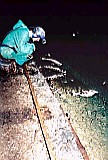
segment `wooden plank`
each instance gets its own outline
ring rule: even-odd
[[[80,160],[84,160],[84,158],[76,142],[76,138],[72,132],[72,129],[69,124],[65,116],[62,111],[61,107],[59,103],[55,97],[52,93],[44,77],[39,71],[37,68],[37,74],[33,75],[29,75],[29,78],[28,76],[30,86],[33,96],[34,100],[36,104],[36,109],[38,113],[40,118],[40,122],[42,125],[42,126],[47,143],[52,159],[61,160],[68,160],[73,159]]]
[[[25,67],[25,73],[29,84],[30,88],[34,103],[36,111],[39,121],[41,128],[41,130],[43,134],[43,136],[46,146],[49,156],[49,159],[54,160],[56,160],[57,159],[55,154],[54,153],[52,144],[51,144],[48,132],[46,132],[47,129],[44,123],[44,119],[42,113],[40,109],[41,108],[38,102],[37,98],[35,94],[35,91],[30,78],[29,73],[27,70],[27,66],[25,65],[24,69]]]

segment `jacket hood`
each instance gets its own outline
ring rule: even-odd
[[[21,27],[27,28],[27,26],[20,20],[14,25],[13,30],[14,30]]]

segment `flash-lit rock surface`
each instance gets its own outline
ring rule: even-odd
[[[20,75],[18,76],[9,78],[8,80],[4,82],[0,82],[0,160],[32,160],[36,159],[47,160],[48,158],[46,149],[40,128],[37,117],[34,113],[33,108],[34,107],[32,99],[26,77],[24,75]]]
[[[41,73],[37,71],[37,74],[29,76],[33,86],[38,103],[40,107],[40,111],[42,115],[44,126],[46,128],[45,131],[47,134],[47,139],[50,143],[52,147],[52,151],[54,154],[54,158],[50,152],[52,157],[50,158],[49,157],[44,140],[42,134],[37,116],[35,112],[32,98],[27,79],[24,75],[20,75],[8,78],[8,80],[0,83],[0,160],[46,160],[51,159],[52,160],[56,157],[55,159],[60,160],[68,160],[72,159],[79,160],[89,160],[86,154],[85,149],[81,145],[78,138],[75,134],[68,122],[68,121],[62,111],[60,104],[52,93],[45,79]],[[51,149],[48,150],[51,151]]]
[[[70,122],[72,125],[78,136],[79,137],[82,144],[85,148],[90,159],[91,160],[107,160],[108,158],[107,147],[108,149],[107,140],[108,142],[107,131],[107,116],[105,108],[106,106],[107,108],[108,104],[103,98],[98,97],[98,94],[94,95],[94,97],[85,97],[75,96],[72,94],[73,88],[68,87],[60,85],[61,84],[57,82],[59,81],[52,81],[53,85],[53,87],[51,87],[51,89],[55,95],[55,96],[59,101],[62,106],[64,111],[66,115],[70,120]],[[77,89],[74,88],[74,89],[76,93],[78,92]],[[81,90],[80,86],[79,88],[79,92]],[[95,104],[94,102],[95,99]]]

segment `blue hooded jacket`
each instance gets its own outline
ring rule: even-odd
[[[3,58],[8,59],[13,59],[15,60],[17,64],[22,65],[29,60],[28,55],[32,54],[34,50],[35,46],[34,43],[29,43],[29,38],[30,40],[29,34],[29,30],[25,24],[20,20],[14,25],[14,26],[12,31],[9,32],[4,39],[1,46],[0,51]]]

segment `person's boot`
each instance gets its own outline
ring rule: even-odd
[[[9,70],[10,70],[12,74],[16,74],[16,62],[14,61],[12,61],[10,65]]]
[[[21,74],[21,76],[24,72],[23,68],[19,66],[17,66],[16,71],[17,74]]]

